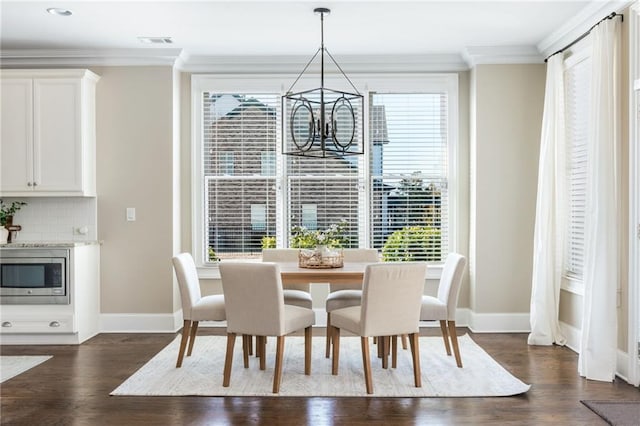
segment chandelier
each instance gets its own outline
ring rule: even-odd
[[[314,12],[320,15],[321,31],[321,45],[282,98],[282,153],[289,155],[322,158],[340,158],[344,156],[364,154],[363,145],[364,123],[363,119],[364,99],[324,45],[324,15],[331,13],[329,8],[315,8]],[[354,93],[325,88],[325,53],[353,89]],[[293,93],[293,88],[318,56],[320,57],[320,88]]]

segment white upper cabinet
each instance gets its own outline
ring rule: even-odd
[[[0,196],[95,196],[95,85],[100,77],[87,70],[1,70],[0,145]]]

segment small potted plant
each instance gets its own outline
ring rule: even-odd
[[[347,222],[342,219],[339,223],[331,224],[326,230],[310,230],[303,226],[293,226],[291,230],[291,235],[290,246],[293,248],[300,248],[299,257],[299,266],[306,268],[335,268],[343,266],[343,257],[342,250],[334,250],[341,249],[348,244],[348,238],[346,235]]]
[[[13,217],[16,212],[21,209],[22,206],[27,204],[26,202],[18,201],[14,201],[10,204],[5,204],[3,200],[0,199],[0,226],[5,227],[11,226],[13,223]]]
[[[22,205],[26,205],[26,202],[18,201],[14,201],[10,204],[5,204],[3,200],[0,199],[0,244],[4,244],[8,242],[10,228],[13,224],[13,217],[16,212],[21,209]]]

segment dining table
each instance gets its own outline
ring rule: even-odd
[[[298,262],[277,262],[280,268],[281,277],[283,284],[294,284],[302,282],[315,283],[329,283],[333,285],[350,284],[362,284],[366,266],[371,262],[345,262],[343,266],[339,268],[304,268],[299,266]]]

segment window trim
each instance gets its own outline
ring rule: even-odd
[[[218,266],[206,264],[205,233],[201,231],[204,227],[205,206],[202,188],[204,184],[202,143],[203,127],[202,93],[206,91],[225,93],[282,93],[287,89],[287,84],[295,78],[295,74],[213,74],[201,75],[193,74],[191,78],[191,247],[200,278],[219,278]],[[428,91],[445,91],[450,99],[447,119],[448,125],[448,172],[449,210],[448,215],[449,231],[448,251],[458,251],[459,208],[461,195],[459,177],[460,146],[459,137],[459,77],[457,72],[450,73],[418,74],[401,74],[397,73],[381,74],[350,74],[351,81],[368,98],[370,90],[380,93],[422,93]],[[361,240],[365,246],[370,246],[369,217],[364,210],[370,203],[370,191],[364,191],[362,219],[364,236]],[[276,207],[276,232],[282,232],[287,222],[285,215],[286,206],[282,196],[277,196]],[[281,193],[283,184],[282,179],[281,161],[276,161],[276,192]],[[365,120],[365,149],[364,158],[369,159],[370,149],[368,145],[369,120]],[[365,190],[368,187],[366,181],[369,175],[369,161],[364,161]],[[341,79],[328,76],[324,81],[328,86]],[[276,143],[276,160],[282,155],[280,143]],[[369,103],[365,102],[364,118],[369,116]],[[315,81],[319,76],[310,74],[305,80]],[[437,272],[442,268],[438,265],[433,265],[430,269]],[[439,279],[439,271],[437,277],[427,274],[428,279]]]

